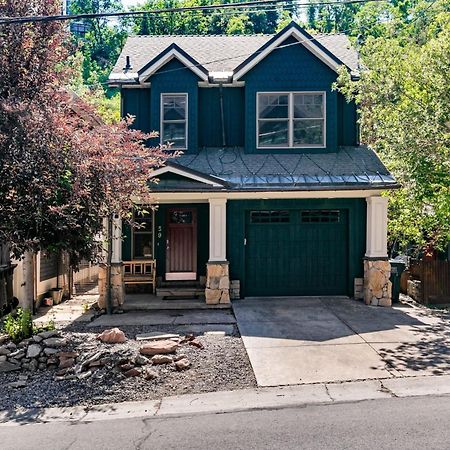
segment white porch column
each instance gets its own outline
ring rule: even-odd
[[[210,212],[210,224],[209,241],[210,245],[209,252],[209,262],[222,262],[226,261],[226,204],[227,200],[222,198],[209,198]]]
[[[367,220],[366,243],[366,252],[365,256],[368,258],[387,258],[387,211],[388,199],[385,197],[375,196],[377,197],[369,197],[366,199],[367,203]]]
[[[222,198],[209,198],[210,211],[209,254],[209,260],[207,264],[207,276],[205,294],[205,299],[207,304],[225,304],[230,303],[229,288],[230,288],[229,271],[229,265],[226,259],[226,204],[227,200]]]
[[[122,263],[122,220],[116,213],[113,217],[112,232],[112,263]]]
[[[387,197],[375,196],[366,198],[367,204],[366,252],[364,263],[364,300],[366,304],[377,306],[390,306],[392,303],[392,284],[390,281],[390,264],[388,260],[387,247],[387,211],[388,201]]]

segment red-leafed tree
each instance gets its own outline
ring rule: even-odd
[[[103,123],[91,106],[66,90],[71,75],[65,64],[70,51],[66,32],[67,24],[59,22],[43,22],[22,24],[0,24],[0,242],[8,242],[15,257],[27,251],[46,249],[65,250],[70,254],[71,262],[76,265],[82,258],[90,258],[95,252],[95,237],[102,228],[102,218],[114,212],[125,216],[131,208],[133,198],[144,199],[149,196],[148,182],[152,169],[162,165],[168,154],[160,148],[148,148],[143,144],[149,136],[130,128],[128,119],[112,125]],[[60,0],[0,0],[0,17],[9,17],[59,14]]]

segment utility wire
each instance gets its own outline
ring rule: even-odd
[[[223,9],[240,9],[246,7],[256,7],[262,5],[293,5],[298,8],[304,7],[317,6],[339,5],[343,6],[351,4],[359,4],[373,2],[383,2],[387,0],[355,0],[333,1],[322,1],[310,3],[297,3],[291,0],[259,0],[255,1],[250,1],[221,4],[197,6],[185,7],[165,8],[152,10],[128,11],[116,12],[90,13],[67,15],[39,16],[11,17],[4,17],[0,19],[0,25],[5,25],[29,23],[59,21],[66,21],[86,19],[122,17],[139,16],[143,15],[197,11],[203,11]]]

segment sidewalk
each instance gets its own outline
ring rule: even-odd
[[[302,385],[282,387],[249,389],[167,397],[160,400],[99,405],[89,408],[81,406],[75,407],[4,411],[0,411],[0,426],[22,425],[30,423],[65,422],[87,422],[140,417],[149,418],[157,418],[188,415],[270,409],[279,409],[305,405],[329,404],[398,397],[450,395],[450,375],[438,376],[413,377],[397,379],[382,379],[353,382]]]

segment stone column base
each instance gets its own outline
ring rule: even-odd
[[[381,306],[392,306],[392,284],[389,279],[391,272],[391,267],[388,260],[381,260],[364,259],[364,301],[366,305]]]
[[[229,304],[230,300],[229,287],[230,289],[229,270],[229,262],[225,261],[221,262],[207,262],[207,274],[205,294],[205,299],[207,304]]]
[[[124,293],[123,267],[123,263],[112,263],[111,268],[112,299],[112,303],[115,308],[123,306],[125,291]],[[98,304],[101,309],[106,309],[107,277],[107,266],[104,264],[100,264],[98,272],[98,281],[99,297]]]

